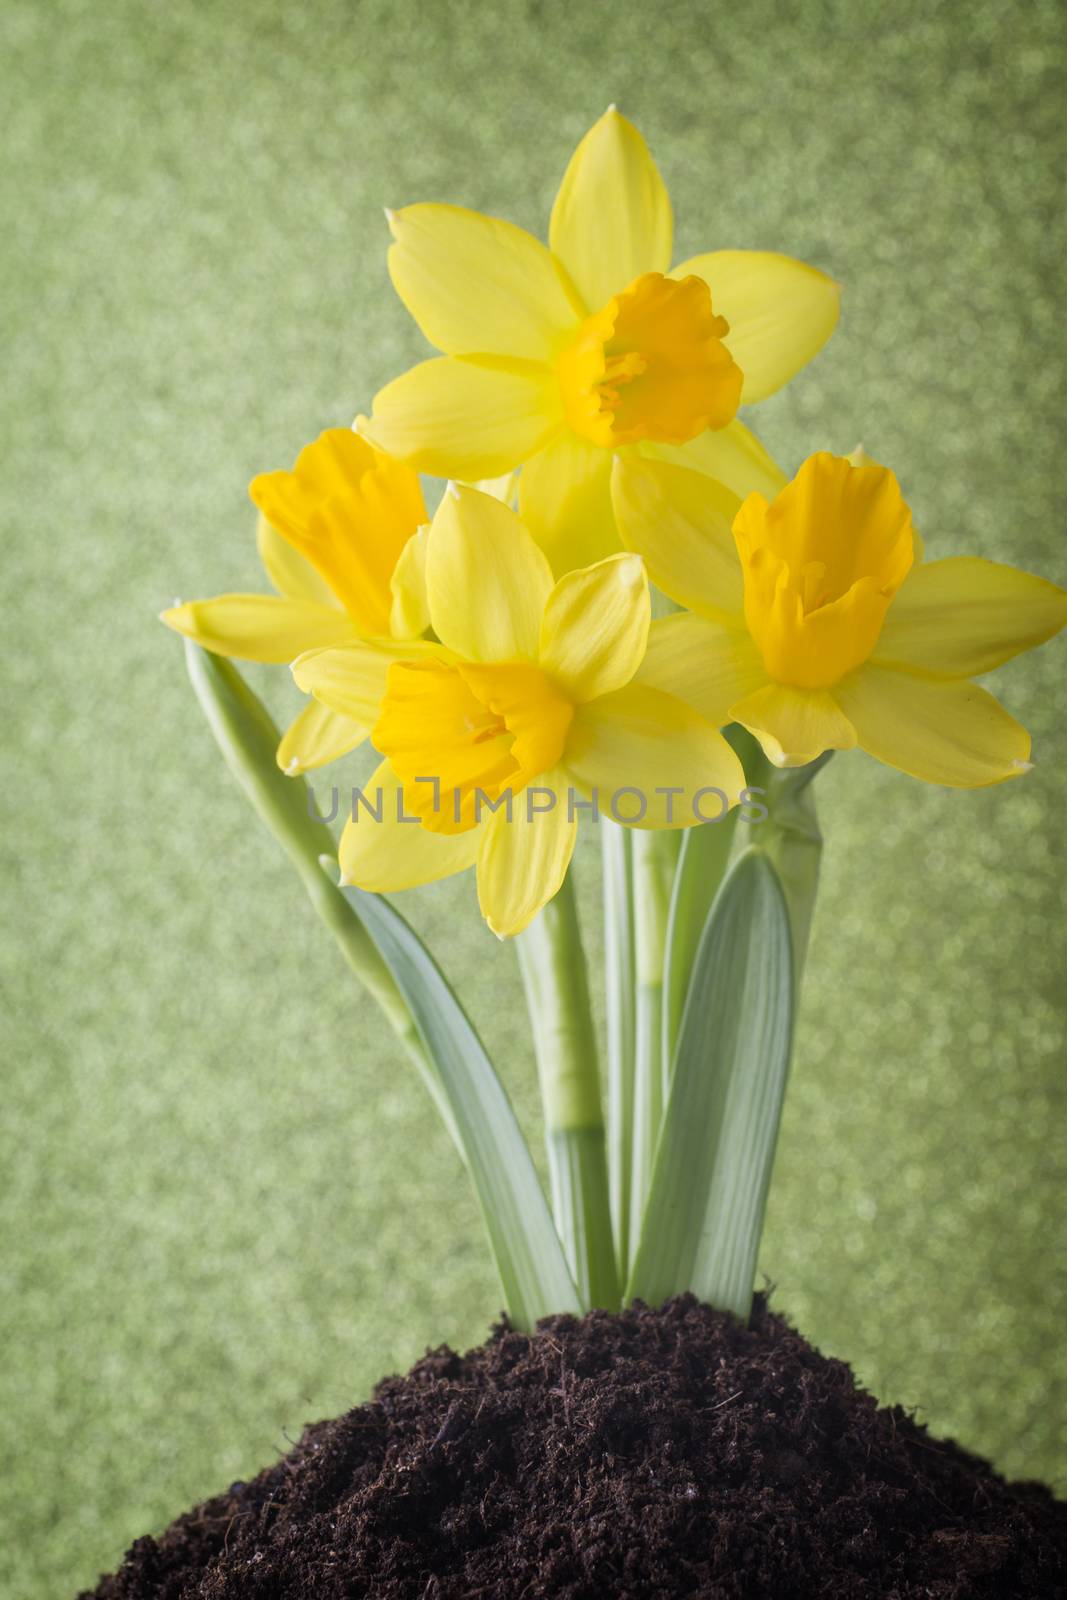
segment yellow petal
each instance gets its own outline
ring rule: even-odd
[[[430,525],[425,523],[411,537],[402,550],[391,578],[392,604],[390,618],[390,632],[395,639],[415,638],[423,634],[429,626],[429,611],[425,577]]]
[[[171,628],[206,649],[222,655],[263,662],[290,663],[300,652],[354,640],[359,635],[351,618],[342,611],[307,601],[257,594],[229,594],[210,599],[188,602],[165,610],[160,617]]]
[[[1021,775],[1029,768],[1030,740],[1026,731],[986,690],[965,680],[925,678],[913,672],[868,663],[835,689],[835,696],[856,730],[859,745],[872,756],[916,778],[940,785],[968,788],[982,787]]]
[[[966,678],[986,672],[1052,637],[1067,623],[1067,592],[1054,584],[1010,566],[972,557],[957,557],[914,567],[890,606],[876,650],[877,661],[898,662],[931,672]]]
[[[624,687],[633,677],[645,653],[651,613],[648,581],[640,557],[630,554],[620,554],[561,578],[548,598],[540,632],[540,665],[556,679],[577,704]]]
[[[854,467],[884,467],[884,463],[877,460],[869,453],[861,442],[851,451],[846,454],[845,459]],[[912,525],[913,564],[917,564],[924,560],[925,554],[924,540]]]
[[[542,448],[562,424],[562,404],[554,372],[546,366],[503,358],[497,361],[444,357],[423,362],[381,389],[375,398],[372,417],[361,423],[361,430],[383,449],[427,473],[469,481],[504,474]]]
[[[715,312],[726,317],[730,330],[724,341],[743,373],[742,404],[749,404],[765,399],[787,383],[826,343],[838,322],[841,286],[822,272],[788,256],[772,252],[748,250],[721,250],[693,257],[673,270],[672,277],[699,276],[709,285]]]
[[[611,453],[580,438],[568,428],[525,463],[519,476],[519,509],[523,520],[559,574],[593,563],[619,549],[610,495]]]
[[[876,465],[855,467],[845,458],[820,451],[809,458],[771,505],[758,493],[747,498],[734,520],[733,530],[744,575],[746,622],[773,680],[804,689],[830,689],[873,654],[888,608],[912,567],[914,551],[911,514],[893,472]]]
[[[387,761],[381,763],[360,791],[364,799],[343,796],[349,812],[339,846],[339,863],[343,879],[363,889],[380,893],[396,892],[449,877],[475,864],[484,829],[476,827],[460,834],[431,832],[409,817],[397,779]]]
[[[564,760],[568,773],[582,791],[597,798],[601,815],[642,827],[681,827],[715,819],[736,802],[746,782],[740,762],[721,734],[686,703],[659,690],[634,683],[577,709]],[[724,803],[712,791],[726,795]]]
[[[729,490],[700,472],[629,453],[616,458],[612,478],[612,495],[619,532],[625,546],[643,556],[653,583],[676,602],[717,620],[733,619],[738,627],[743,625],[743,575],[731,528],[741,501]]]
[[[505,808],[494,813],[483,825],[476,880],[481,911],[493,932],[502,938],[519,934],[561,887],[574,850],[578,815],[568,803],[565,779],[556,771],[538,778],[538,782],[514,797],[510,819]]]
[[[288,598],[306,601],[330,607],[337,610],[343,609],[341,602],[315,568],[259,513],[257,521],[257,546],[259,555],[270,582],[279,594]]]
[[[395,242],[388,253],[389,271],[398,294],[431,344],[448,354],[488,353],[550,362],[584,313],[570,297],[551,252],[529,233],[511,223],[452,205],[418,204],[387,214]]]
[[[493,496],[514,510],[517,504],[519,479],[521,475],[520,469],[515,469],[494,477],[477,479],[471,482],[469,486]]]
[[[700,471],[715,479],[742,499],[752,492],[760,492],[772,500],[788,480],[752,431],[736,419],[724,428],[715,431],[707,430],[681,446],[646,441],[639,446],[643,455]]]
[[[447,653],[429,641],[414,640],[395,644],[356,642],[342,647],[312,650],[298,657],[292,664],[293,677],[300,689],[313,695],[327,707],[368,727],[373,727],[378,719],[390,666],[397,661],[415,660],[426,655],[444,657]]]
[[[250,496],[270,523],[314,566],[366,635],[387,634],[391,601],[390,578],[397,559],[408,538],[427,517],[417,474],[409,467],[383,453],[349,429],[329,429],[301,452],[293,470],[259,475],[250,486]]]
[[[862,442],[856,445],[852,451],[846,453],[845,457],[853,467],[880,466],[886,465],[875,459],[866,449]]]
[[[515,513],[495,498],[468,487],[451,484],[443,497],[432,524],[427,561],[427,582],[431,620],[439,640],[459,655],[474,661],[536,660],[541,619],[553,582],[548,562]]]
[[[731,721],[730,710],[734,703],[761,687],[766,680],[766,672],[757,649],[747,632],[688,613],[678,613],[652,621],[646,653],[634,680],[684,699],[717,728]]]
[[[856,731],[832,695],[826,690],[799,689],[776,683],[768,683],[732,705],[731,717],[747,727],[759,740],[768,758],[780,768],[805,765],[829,749],[851,749],[857,744]]]
[[[672,246],[673,223],[669,195],[642,136],[633,125],[612,106],[585,135],[571,158],[552,209],[549,240],[552,251],[562,262],[590,311],[594,311],[644,272],[668,272]]]
[[[367,739],[369,733],[366,726],[331,710],[315,699],[310,699],[286,731],[276,753],[278,765],[291,776],[322,766],[350,752]]]

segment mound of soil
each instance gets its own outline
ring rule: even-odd
[[[547,1319],[532,1337],[499,1326],[486,1344],[461,1357],[443,1346],[342,1418],[309,1426],[289,1456],[179,1518],[162,1537],[137,1540],[120,1570],[97,1587],[97,1600],[353,1600],[364,1597],[422,1600],[514,1600],[692,1596],[914,1600],[1067,1596],[1067,1507],[1038,1484],[1007,1484],[983,1461],[936,1439],[899,1408],[880,1409],[841,1362],[824,1359],[760,1299],[747,1327],[684,1296],[661,1309]]]

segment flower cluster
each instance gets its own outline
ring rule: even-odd
[[[294,468],[255,478],[259,552],[276,595],[234,594],[172,607],[163,620],[210,651],[287,664],[310,699],[279,745],[279,765],[295,774],[326,764],[369,740],[382,759],[370,786],[397,801],[347,823],[339,849],[343,877],[364,889],[394,891],[476,867],[481,910],[498,935],[519,933],[560,889],[575,845],[575,798],[637,790],[644,800],[634,827],[692,826],[701,792],[720,791],[736,806],[746,775],[722,728],[741,723],[778,767],[806,765],[827,750],[856,748],[929,783],[976,788],[1021,774],[1031,764],[1028,734],[973,678],[1052,636],[1067,622],[1067,593],[1009,566],[966,557],[927,561],[894,473],[863,455],[813,454],[789,482],[737,414],[786,384],[832,335],[840,289],[827,275],[779,253],[717,249],[672,266],[672,212],[666,188],[639,132],[612,107],[574,151],[552,210],[547,246],[513,224],[452,206],[420,203],[389,214],[389,269],[398,295],[439,354],[389,383],[351,429],[331,429],[301,452]],[[418,473],[450,480],[431,517]],[[680,609],[652,620],[650,582]],[[513,804],[534,787],[554,803]]]

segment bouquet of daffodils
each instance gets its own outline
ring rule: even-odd
[[[1041,578],[978,558],[927,559],[894,473],[865,455],[813,454],[789,480],[737,413],[783,387],[828,341],[839,315],[839,285],[785,254],[718,248],[673,266],[669,194],[639,132],[612,107],[578,144],[553,205],[547,246],[513,224],[450,205],[417,204],[389,214],[391,281],[437,354],[389,383],[351,428],[332,428],[300,452],[294,468],[255,478],[259,552],[275,594],[234,594],[174,606],[163,619],[186,638],[191,679],[227,762],[301,874],[313,903],[419,1068],[472,1179],[513,1325],[527,1330],[543,1315],[693,1293],[715,1307],[748,1315],[822,849],[812,782],[833,751],[858,748],[920,781],[971,789],[1023,775],[1031,765],[1028,733],[974,678],[1053,636],[1067,620],[1067,593]],[[548,1199],[493,1064],[431,955],[386,896],[472,868],[488,927],[517,946],[538,1065],[551,1191]],[[602,835],[608,1051],[602,1083],[570,866],[580,821]],[[338,843],[302,776],[369,742],[380,759],[371,779],[347,795]],[[282,738],[228,657],[286,665],[309,700]],[[447,480],[431,513],[418,474]]]

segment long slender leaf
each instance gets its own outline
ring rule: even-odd
[[[187,644],[186,659],[193,687],[228,767],[269,830],[290,857],[322,921],[336,939],[352,971],[376,998],[421,1074],[469,1170],[484,1214],[510,1317],[517,1327],[530,1328],[540,1315],[581,1309],[528,1149],[495,1070],[459,1003],[424,947],[398,913],[377,897],[337,886],[320,863],[333,864],[334,842],[327,827],[310,815],[305,781],[281,773],[275,757],[279,736],[267,712],[231,662]]]
[[[819,877],[823,841],[816,810],[813,779],[831,759],[833,752],[826,752],[814,762],[801,769],[786,769],[774,772],[768,784],[769,823],[759,842],[774,865],[784,892],[792,926],[795,988],[799,988],[806,960]]]
[[[185,641],[185,657],[189,677],[203,713],[226,764],[252,806],[292,862],[318,914],[334,936],[351,970],[379,1003],[402,1044],[418,1058],[422,1050],[410,1017],[391,975],[370,938],[333,883],[320,871],[320,857],[337,853],[330,830],[312,810],[305,778],[288,776],[278,769],[276,754],[280,736],[267,711],[231,661]]]
[[[649,1190],[665,1104],[669,1075],[663,1055],[663,995],[665,950],[671,894],[680,845],[680,834],[672,830],[636,830],[632,850],[633,888],[632,893],[635,969],[635,1050],[633,1092],[633,1132],[630,1181],[631,1191],[630,1236],[631,1250],[635,1247]]]
[[[605,818],[600,823],[603,856],[605,997],[607,1024],[607,1089],[609,1178],[612,1221],[620,1281],[626,1281],[630,1259],[630,1210],[635,1048],[635,982],[632,895],[632,831]]]
[[[399,913],[381,898],[350,886],[341,890],[387,964],[413,1016],[442,1096],[448,1105],[480,1205],[512,1320],[517,1327],[530,1330],[538,1318],[556,1312],[581,1312],[582,1307],[529,1152],[505,1092],[480,1039],[432,957]]]
[[[782,888],[773,865],[760,850],[742,853],[726,878],[713,905],[697,952],[678,1042],[673,1077],[628,1295],[656,1304],[687,1289],[708,1303],[745,1317],[750,1310],[754,1274],[790,1056],[794,1008],[790,922]]]
[[[581,1299],[586,1306],[617,1310],[622,1292],[612,1232],[607,1159],[596,1036],[588,985],[588,972],[576,902],[575,871],[572,864],[558,893],[515,940],[538,1068],[554,1221]]]
[[[684,833],[670,904],[664,964],[663,1029],[663,1057],[673,1071],[674,1053],[695,957],[713,900],[725,875],[736,836],[738,812],[736,806],[722,821],[688,828]]]

